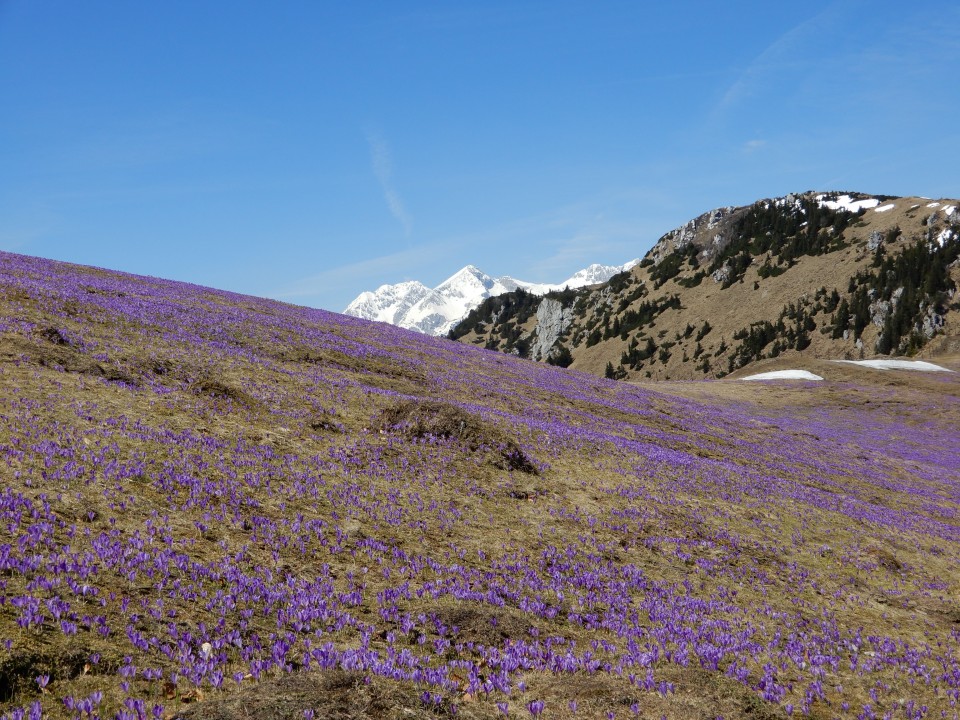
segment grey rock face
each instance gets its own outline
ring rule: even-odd
[[[870,235],[867,242],[867,248],[870,252],[874,252],[879,247],[883,244],[884,238],[883,234],[879,231],[873,231]]]
[[[882,328],[887,317],[891,313],[896,311],[900,299],[904,291],[904,287],[898,287],[891,295],[891,301],[876,300],[869,305],[869,310],[871,318],[871,322],[878,328]],[[875,293],[870,297],[875,297]]]
[[[887,317],[891,310],[891,303],[888,301],[879,300],[870,304],[869,309],[871,321],[877,328],[882,328]]]
[[[728,264],[724,264],[721,268],[713,272],[711,276],[716,283],[725,283],[729,280],[731,273],[731,268]]]
[[[573,317],[572,308],[564,309],[558,300],[547,298],[540,303],[536,313],[537,321],[534,340],[531,349],[531,357],[538,361],[547,358],[556,343],[558,338],[571,324]]]
[[[929,340],[939,331],[944,327],[944,317],[930,308],[923,320],[919,331]]]
[[[732,207],[724,207],[715,209],[709,213],[707,228],[712,228],[719,224],[721,220],[725,218],[734,208]]]
[[[702,244],[706,241],[701,236],[709,230],[718,227],[722,227],[723,223],[736,208],[731,206],[714,209],[697,217],[663,236],[651,250],[649,256],[657,266],[667,256],[675,251],[683,250],[700,238],[698,245]],[[708,245],[701,254],[712,257],[722,248],[724,241],[723,234],[716,233],[713,238],[713,242]]]

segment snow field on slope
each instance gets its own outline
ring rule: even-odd
[[[824,378],[806,370],[794,369],[788,369],[784,370],[770,371],[740,378],[741,380],[748,381],[783,380],[805,380],[820,381]]]
[[[911,360],[878,358],[869,360],[836,360],[832,362],[849,364],[867,367],[874,369],[885,370],[910,370],[930,372],[954,372],[947,368],[928,362]]]
[[[844,194],[839,196],[836,201],[829,200],[825,200],[826,195],[818,195],[816,198],[821,207],[826,207],[832,210],[842,209],[854,213],[858,212],[861,208],[866,209],[876,208],[880,201],[875,198],[868,198],[860,200],[855,200],[848,195]]]

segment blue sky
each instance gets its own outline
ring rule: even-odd
[[[0,249],[182,280],[340,311],[359,291],[412,278],[434,286],[465,264],[534,281],[558,281],[591,262],[619,263],[643,254],[660,235],[705,210],[808,189],[836,189],[960,198],[960,7],[954,1],[880,2],[485,2],[132,2],[0,0]]]

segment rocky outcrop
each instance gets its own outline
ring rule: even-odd
[[[883,327],[887,317],[891,311],[891,302],[882,300],[878,300],[870,304],[869,311],[872,324],[879,328]]]
[[[558,300],[547,298],[540,303],[536,313],[537,323],[534,339],[530,351],[531,358],[539,361],[547,358],[560,336],[571,324],[573,317],[573,312],[571,308],[564,308]]]
[[[674,251],[681,251],[693,244],[702,249],[701,254],[705,259],[711,259],[722,249],[724,242],[723,227],[736,209],[735,207],[720,207],[705,213],[663,236],[650,251],[648,256],[656,266],[666,257]]]
[[[722,267],[718,269],[711,274],[712,279],[717,283],[725,283],[729,281],[732,271],[730,265],[725,263]]]
[[[883,328],[888,315],[896,310],[904,291],[904,287],[898,287],[891,295],[890,301],[878,300],[874,300],[869,306],[869,310],[871,321],[877,328]],[[871,291],[870,296],[875,298],[875,292]]]
[[[937,313],[934,307],[928,307],[925,315],[922,321],[919,325],[918,330],[927,340],[931,339],[934,335],[943,330],[945,323],[945,319],[942,314]]]

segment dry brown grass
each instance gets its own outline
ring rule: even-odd
[[[426,705],[417,697],[414,690],[380,678],[372,678],[361,673],[336,670],[294,674],[260,682],[246,689],[205,695],[201,701],[186,706],[172,717],[187,720],[304,720],[306,712],[312,712],[315,719],[344,720],[401,720],[405,718],[424,719],[450,715],[444,708],[435,709]],[[461,718],[477,717],[468,711],[457,713]]]
[[[274,451],[273,486],[255,495],[260,505],[237,522],[205,522],[200,511],[165,512],[166,498],[144,477],[127,478],[120,495],[136,496],[136,503],[120,511],[96,484],[92,489],[26,487],[23,476],[39,477],[43,466],[29,459],[0,464],[0,481],[34,499],[41,491],[60,492],[51,507],[81,534],[116,531],[128,539],[159,509],[165,526],[193,561],[211,563],[244,549],[250,567],[303,582],[329,577],[336,593],[349,590],[352,578],[363,577],[367,602],[354,610],[361,621],[392,631],[376,614],[375,593],[396,585],[361,548],[365,538],[479,572],[490,568],[479,556],[536,558],[551,546],[566,545],[595,554],[594,563],[641,569],[652,581],[689,585],[691,595],[707,598],[732,580],[675,556],[672,540],[689,542],[696,557],[714,560],[742,579],[736,602],[752,617],[768,605],[812,619],[829,606],[843,628],[861,627],[922,643],[955,629],[960,588],[950,542],[935,556],[930,538],[860,522],[829,510],[817,511],[773,495],[760,504],[718,496],[707,472],[647,467],[645,458],[620,453],[613,445],[536,444],[537,434],[505,423],[495,412],[549,408],[553,416],[590,431],[603,422],[624,424],[620,432],[705,461],[733,458],[747,468],[763,459],[736,456],[742,441],[815,446],[822,439],[779,428],[777,421],[820,408],[880,418],[891,402],[917,426],[939,397],[957,398],[958,386],[921,373],[892,374],[812,360],[803,366],[828,378],[820,385],[673,382],[656,384],[642,406],[606,408],[624,386],[583,380],[584,396],[573,399],[539,385],[514,392],[502,358],[490,357],[470,369],[503,380],[468,398],[491,409],[488,416],[456,405],[460,397],[441,398],[416,363],[315,353],[294,342],[288,349],[247,344],[281,366],[199,361],[162,344],[125,344],[107,364],[40,332],[28,337],[0,336],[0,386],[4,395],[42,404],[45,422],[65,429],[64,441],[94,450],[116,442],[118,456],[178,461],[175,450],[106,431],[106,421],[123,418],[228,443],[244,442]],[[242,682],[240,689],[165,692],[162,684],[136,680],[134,692],[166,705],[170,715],[202,719],[301,718],[307,709],[318,718],[428,718],[449,716],[493,718],[498,699],[448,693],[437,708],[423,705],[419,688],[360,673],[311,671]],[[509,697],[511,717],[526,717],[526,702],[543,698],[547,717],[569,717],[571,700],[580,718],[630,717],[635,702],[645,718],[781,718],[784,711],[741,683],[692,663],[688,668],[661,662],[656,680],[675,683],[674,693],[645,692],[613,673],[525,673],[526,690]],[[0,624],[15,641],[13,653],[0,649],[0,710],[37,698],[53,718],[65,716],[59,696],[105,691],[104,706],[116,710],[123,699],[112,674],[123,660],[122,637],[79,646],[53,631],[14,631],[16,615],[8,604],[0,607]],[[475,658],[467,644],[503,647],[510,640],[560,635],[585,650],[593,639],[619,643],[614,632],[568,621],[572,600],[556,601],[562,612],[550,621],[522,611],[517,605],[457,600],[449,596],[412,600],[405,609],[430,615],[446,626],[453,658]],[[314,472],[331,492],[358,483],[372,499],[412,489],[463,518],[446,526],[389,525],[374,514],[335,506],[327,495],[298,495],[287,483],[289,469]],[[255,536],[254,515],[280,524],[298,514],[335,523],[345,536],[343,552],[274,553]],[[912,500],[851,477],[801,476],[796,481],[828,491],[840,479],[854,492],[889,507],[907,506]],[[156,587],[141,577],[117,580],[112,589],[136,601],[153,598]],[[200,603],[168,601],[184,628],[211,618]],[[546,469],[536,476],[511,459],[532,446]],[[721,425],[724,407],[756,410],[756,421]],[[790,587],[794,562],[818,581],[820,590]],[[643,523],[614,529],[615,511],[647,510]],[[916,584],[941,577],[951,584],[939,597],[915,591]],[[688,399],[694,399],[716,426],[695,430]],[[44,328],[57,327],[25,297],[14,301]],[[125,368],[138,383],[134,388],[109,381],[107,366]],[[623,483],[646,490],[649,499],[627,502],[615,493]],[[318,368],[343,387],[333,401],[326,386],[309,378]],[[264,637],[276,631],[275,619],[257,614],[250,625]],[[217,452],[204,453],[206,478],[222,478]],[[841,676],[855,700],[868,701],[865,682]],[[33,678],[48,671],[55,680],[51,694],[39,694]],[[126,618],[112,600],[103,610],[112,625],[123,627]],[[418,399],[401,400],[369,391],[371,387],[414,392]],[[160,377],[174,389],[162,396],[151,393],[147,379]],[[723,530],[739,537],[739,549],[730,541],[698,546]],[[756,371],[797,366],[788,358],[762,363]],[[4,577],[8,594],[23,590],[23,577]],[[334,455],[348,457],[354,472],[326,462]],[[88,670],[79,661],[95,650],[102,662]],[[905,463],[889,470],[896,477],[912,478],[912,468]],[[277,399],[258,394],[264,387],[283,390]],[[386,638],[375,634],[370,646],[383,652]],[[342,633],[331,639],[346,646],[357,639]],[[815,704],[813,717],[831,717],[829,709]],[[11,428],[0,426],[0,444],[9,441]],[[97,407],[82,418],[75,408],[84,404]],[[882,674],[895,687],[908,681]],[[399,641],[416,650],[416,637]]]

